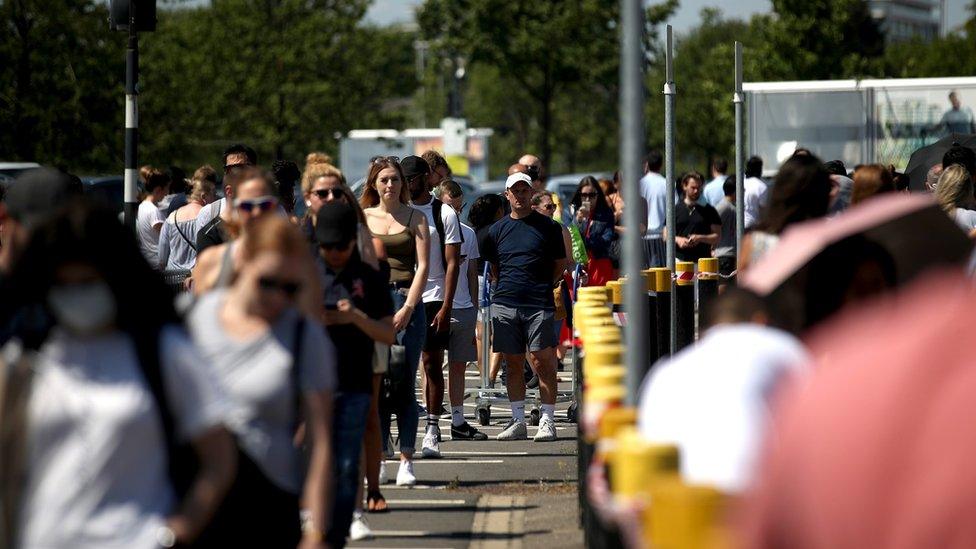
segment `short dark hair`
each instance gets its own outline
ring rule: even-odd
[[[166,172],[170,182],[170,193],[173,194],[185,193],[188,189],[185,171],[176,166],[170,166]]]
[[[451,172],[450,167],[444,157],[436,150],[431,149],[424,152],[421,156],[428,164],[431,172],[435,171],[438,167],[443,167],[447,169],[449,173]]]
[[[723,174],[727,173],[728,169],[728,161],[724,158],[720,157],[716,157],[712,163],[712,168],[716,171]]]
[[[944,155],[942,161],[943,168],[945,169],[954,164],[962,165],[971,174],[976,173],[976,152],[969,148],[961,146],[957,144],[954,144]]]
[[[150,193],[159,188],[164,187],[170,183],[170,179],[168,175],[158,170],[154,169],[147,174],[145,185],[145,190]]]
[[[736,177],[733,175],[728,175],[723,185],[723,191],[725,196],[734,196],[736,193]]]
[[[301,177],[301,173],[295,162],[287,160],[275,160],[272,165],[272,172],[274,175],[276,181],[280,184],[291,185],[293,186]]]
[[[737,286],[731,285],[703,311],[703,322],[707,328],[711,328],[720,323],[749,323],[758,315],[770,315],[770,308],[764,298],[750,290]]]
[[[476,199],[469,210],[468,219],[474,229],[478,229],[492,224],[495,220],[495,216],[499,210],[504,210],[504,206],[505,202],[499,194],[489,193]]]
[[[825,162],[823,166],[831,175],[847,176],[847,172],[846,167],[841,160],[830,160],[832,161]]]
[[[649,170],[659,172],[663,164],[663,157],[660,151],[656,150],[650,150],[647,154],[645,158],[645,162]]]
[[[762,176],[763,166],[763,161],[761,157],[757,156],[752,156],[746,161],[745,174],[746,177],[754,177],[759,178]]]
[[[257,155],[253,148],[243,144],[237,143],[226,148],[223,153],[222,160],[222,166],[226,166],[227,158],[232,155],[239,154],[245,155],[250,165],[257,165]]]

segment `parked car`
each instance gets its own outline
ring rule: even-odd
[[[123,208],[124,196],[124,180],[122,176],[114,175],[109,175],[105,176],[85,176],[81,177],[84,193],[93,199],[117,211],[121,212]]]

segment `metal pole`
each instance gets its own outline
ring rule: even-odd
[[[666,222],[667,236],[666,243],[668,268],[675,274],[675,177],[674,168],[675,128],[674,115],[676,90],[673,69],[673,35],[672,26],[668,24],[666,38],[666,80],[664,88],[665,102],[665,156],[666,200]],[[676,347],[677,321],[676,313],[677,309],[675,298],[676,292],[671,291],[670,341],[670,347],[672,355]]]
[[[620,164],[622,172],[622,180],[629,183],[623,186],[625,203],[638,204],[642,199],[637,183],[641,177],[641,158],[644,145],[642,48],[643,12],[641,0],[621,0],[621,54],[620,77],[621,81],[620,104]],[[636,406],[643,375],[649,361],[646,312],[647,303],[645,286],[641,273],[643,258],[642,234],[640,227],[642,220],[642,208],[625,208],[624,271],[629,282],[625,286],[624,300],[626,304],[627,322],[625,333],[628,349],[626,354],[627,372],[626,380],[628,405]]]
[[[137,201],[138,189],[138,168],[137,164],[138,128],[137,84],[138,78],[138,37],[136,27],[136,1],[129,1],[129,12],[128,41],[126,53],[125,108],[124,165],[124,221],[127,227],[134,231],[138,205]]]
[[[742,57],[742,44],[736,40],[734,50],[735,80],[735,89],[733,98],[735,113],[735,129],[736,205],[736,254],[740,253],[745,228],[744,183],[745,159],[744,126],[743,121],[744,109]]]

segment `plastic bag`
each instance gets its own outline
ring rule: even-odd
[[[578,228],[574,225],[570,225],[569,230],[571,238],[573,258],[576,263],[586,265],[588,261],[588,256],[583,238]]]

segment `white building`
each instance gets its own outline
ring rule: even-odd
[[[879,24],[881,30],[887,42],[898,42],[918,38],[927,41],[935,40],[940,34],[942,19],[943,0],[869,0],[867,4],[871,15]]]

